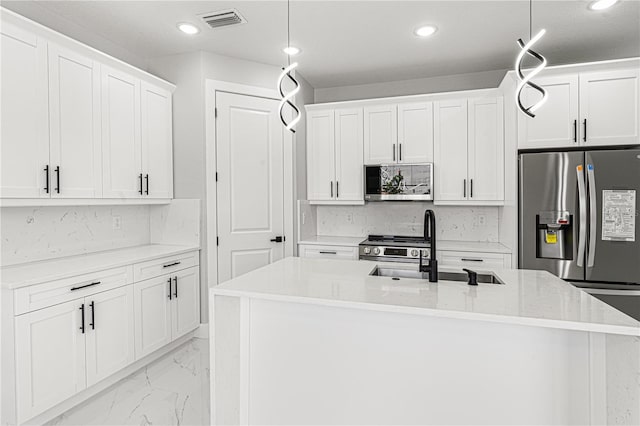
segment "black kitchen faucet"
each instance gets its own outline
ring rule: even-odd
[[[438,282],[438,270],[436,256],[436,225],[435,214],[433,210],[427,209],[424,214],[424,240],[430,242],[430,254],[427,266],[423,264],[422,253],[420,255],[419,271],[428,273],[430,282]]]

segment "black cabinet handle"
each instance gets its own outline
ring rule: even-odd
[[[88,284],[80,286],[74,287],[71,288],[70,291],[74,291],[89,287],[97,285],[101,283],[100,281],[96,282],[95,282]]]
[[[90,304],[91,310],[91,321],[90,325],[92,330],[96,329],[95,328],[95,304],[93,300]]]
[[[399,161],[402,161],[402,143],[400,143],[399,146]]]
[[[392,144],[392,149],[393,159],[394,163],[396,160],[396,144]]]
[[[272,242],[280,243],[284,241],[284,237],[280,236],[276,236],[275,238],[270,240]]]
[[[45,178],[46,184],[44,189],[47,194],[48,194],[50,190],[49,173],[49,165],[46,165],[44,169],[45,173]]]
[[[85,327],[84,308],[85,307],[84,302],[79,309],[81,312],[81,325],[80,329],[83,335],[85,332]]]
[[[470,198],[473,198],[473,179],[470,179]]]
[[[337,252],[335,251],[321,251],[318,253],[323,254],[328,254],[337,255]]]
[[[143,195],[143,175],[141,172],[139,175],[139,181],[140,185],[139,194],[142,195]]]
[[[339,198],[339,181],[336,181],[336,198]]]
[[[177,298],[178,298],[178,279],[176,275],[173,279],[174,281],[174,288],[175,286],[174,297]]]
[[[485,260],[481,259],[465,258],[461,258],[461,261],[479,262],[483,262]]]
[[[172,279],[170,276],[168,279],[168,283],[169,291],[168,296],[169,300],[172,300]]]
[[[56,185],[57,185],[55,189],[56,193],[60,193],[60,168],[58,165],[55,170],[56,176]]]
[[[576,143],[578,142],[577,137],[578,139],[577,130],[577,119],[573,121],[574,133],[574,143]]]
[[[464,179],[463,182],[463,196],[465,199],[467,195],[466,194],[466,179]]]
[[[584,130],[583,141],[586,142],[587,140],[587,119],[584,119]]]
[[[333,181],[331,181],[330,184],[330,188],[331,198],[333,198]]]
[[[145,192],[147,196],[149,193],[149,174],[146,174],[145,178],[146,180],[146,188]]]
[[[182,262],[179,261],[175,262],[168,264],[163,265],[163,269],[164,268],[175,266],[181,264],[181,263]]]

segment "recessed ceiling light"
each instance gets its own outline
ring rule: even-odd
[[[415,35],[421,37],[427,37],[432,35],[437,31],[437,27],[432,25],[426,25],[428,26],[423,26],[416,29],[414,32]]]
[[[589,7],[592,10],[597,11],[607,9],[609,8],[618,2],[618,0],[598,0],[593,2],[592,2]]]
[[[177,24],[178,29],[184,33],[189,35],[193,35],[199,33],[199,28],[192,24],[188,23],[181,23]]]
[[[299,54],[301,50],[298,48],[294,46],[291,46],[283,48],[283,50],[287,55],[292,56]]]

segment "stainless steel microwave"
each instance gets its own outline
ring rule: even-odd
[[[433,200],[433,163],[423,163],[419,164],[394,164],[368,165],[364,166],[364,188],[365,200],[370,201],[426,201]]]

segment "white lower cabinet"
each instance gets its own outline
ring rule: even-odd
[[[86,388],[85,334],[82,330],[82,307],[85,301],[81,298],[76,300],[28,313],[17,317],[15,321],[16,385],[17,409],[18,422],[20,423],[52,407]]]
[[[135,313],[136,359],[143,357],[170,342],[195,329],[199,323],[199,272],[197,266],[188,269],[165,275],[134,284]]]
[[[359,255],[358,254],[358,246],[331,246],[313,245],[299,244],[299,257],[310,258],[327,258],[340,259],[357,260]]]

